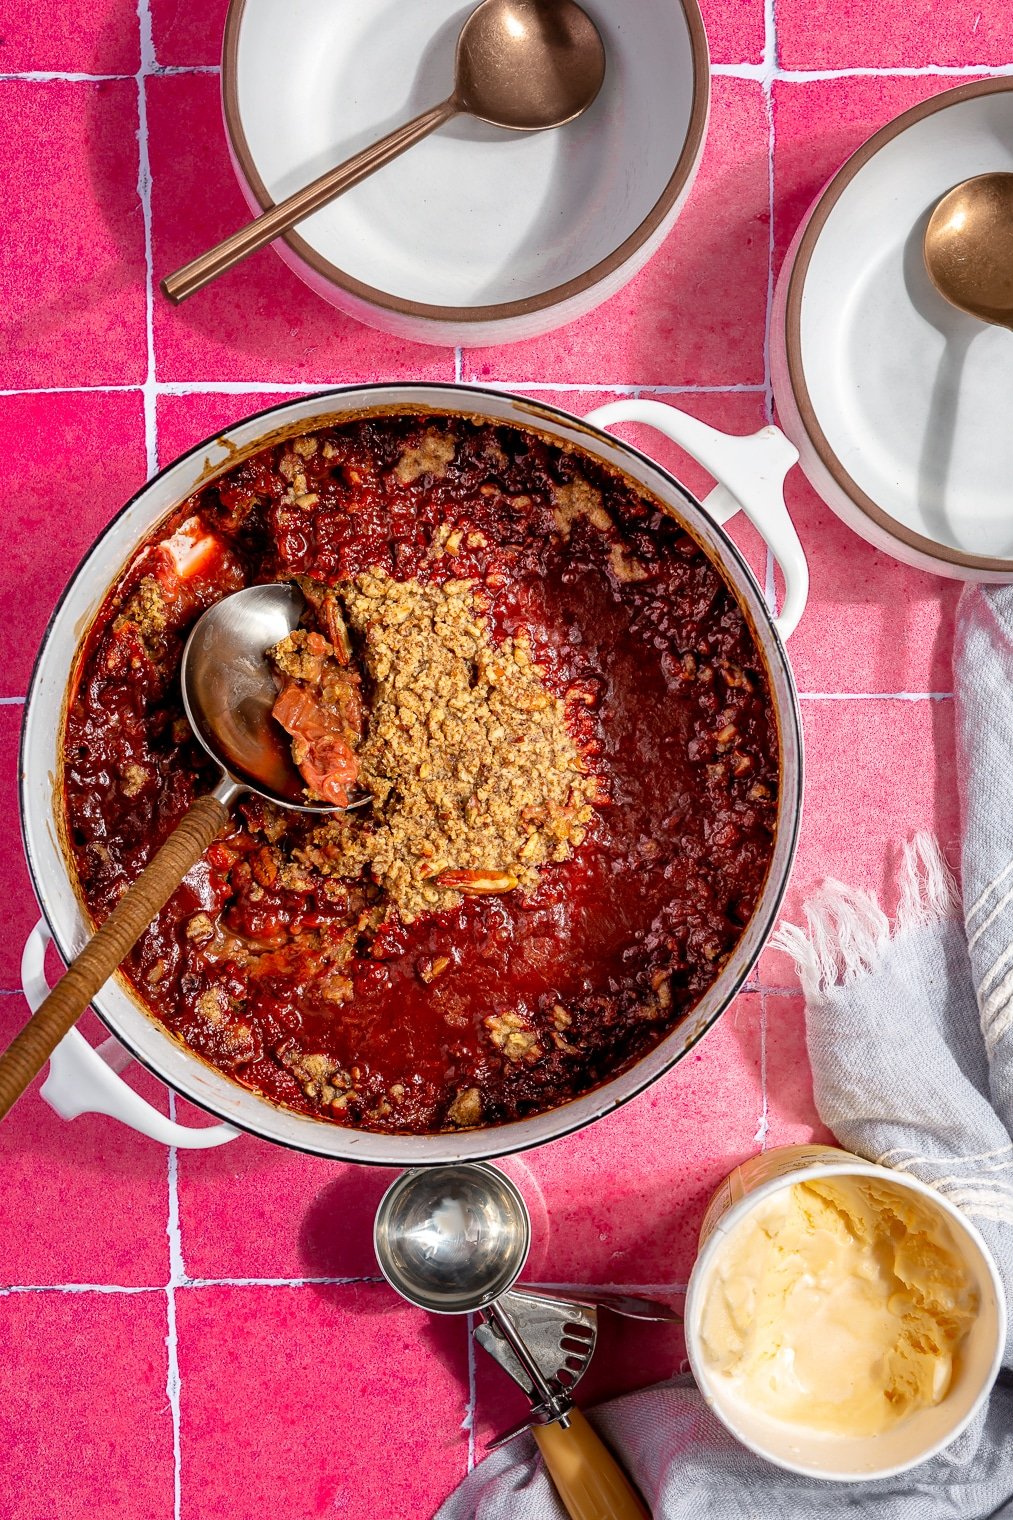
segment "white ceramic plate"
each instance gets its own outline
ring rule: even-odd
[[[958,578],[1013,580],[1013,335],[955,311],[931,286],[923,263],[921,238],[937,198],[960,180],[990,170],[1013,171],[1013,78],[979,81],[936,96],[901,116],[869,140],[826,187],[797,235],[779,280],[773,327],[773,374],[781,423],[800,451],[802,467],[824,499],[859,533],[905,562]]]
[[[696,0],[639,0],[635,7],[586,0],[605,41],[608,63],[602,92],[586,114],[561,129],[537,134],[512,134],[468,118],[460,117],[312,217],[274,246],[320,294],[377,326],[435,341],[498,341],[542,331],[589,309],[632,276],[662,239],[686,197],[702,150],[709,95],[706,42]],[[256,209],[287,195],[358,149],[451,94],[455,41],[473,0],[231,0],[223,54],[223,100],[234,162],[246,195]]]

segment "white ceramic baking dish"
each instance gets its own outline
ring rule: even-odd
[[[88,1110],[108,1113],[163,1142],[190,1147],[218,1145],[243,1129],[284,1145],[335,1158],[403,1165],[483,1159],[534,1146],[581,1127],[633,1097],[683,1056],[718,1017],[743,984],[777,918],[794,854],[802,797],[802,743],[797,698],[783,643],[803,612],[809,583],[805,557],[783,501],[783,478],[798,455],[779,431],[770,426],[749,437],[730,437],[656,400],[622,400],[602,407],[583,421],[544,404],[497,391],[448,385],[395,384],[351,388],[302,397],[250,417],[186,453],[155,476],[105,529],[71,578],[41,645],[25,708],[22,734],[20,794],[22,828],[29,869],[44,917],[26,946],[23,966],[25,994],[34,1008],[46,994],[43,964],[48,936],[66,960],[80,950],[90,932],[64,852],[58,823],[64,703],[81,640],[115,580],[154,526],[210,475],[263,448],[277,435],[373,411],[407,410],[459,413],[537,430],[559,444],[576,446],[632,478],[687,527],[717,563],[751,622],[767,668],[780,734],[781,778],[775,850],[764,888],[743,937],[712,986],[685,1020],[640,1061],[596,1089],[553,1110],[511,1124],[450,1134],[407,1136],[356,1131],[277,1107],[205,1063],[147,1013],[125,980],[111,978],[94,1001],[95,1010],[122,1046],[177,1092],[224,1121],[216,1127],[190,1128],[172,1122],[137,1096],[114,1072],[123,1055],[114,1043],[105,1049],[111,1066],[74,1030],[55,1052],[42,1095],[66,1118]],[[695,456],[720,483],[702,503],[648,457],[604,431],[617,422],[647,422]],[[773,549],[785,577],[786,595],[781,613],[772,616],[753,575],[720,525],[741,508]]]

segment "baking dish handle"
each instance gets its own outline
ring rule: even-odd
[[[96,1049],[74,1028],[69,1031],[51,1053],[48,1075],[39,1093],[61,1118],[70,1120],[84,1113],[103,1113],[165,1145],[193,1149],[216,1147],[236,1137],[240,1132],[225,1123],[193,1129],[171,1120],[138,1095],[117,1075],[133,1058],[112,1035]],[[51,990],[45,974],[45,958],[51,937],[44,920],[40,920],[26,940],[21,962],[22,988],[30,1008],[34,1012]]]
[[[648,399],[630,398],[607,404],[586,415],[585,422],[602,429],[619,422],[640,422],[655,428],[681,446],[719,481],[702,503],[709,516],[722,525],[740,509],[752,521],[771,550],[783,574],[785,586],[784,604],[773,620],[782,639],[787,639],[798,625],[807,602],[809,579],[806,557],[784,501],[783,482],[788,471],[798,458],[798,452],[779,429],[768,425],[752,435],[739,436],[726,434],[667,404]]]

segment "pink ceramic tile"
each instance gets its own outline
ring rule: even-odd
[[[799,852],[781,917],[802,923],[802,902],[828,876],[878,893],[887,912],[892,912],[897,900],[895,880],[903,843],[920,829],[934,830],[951,862],[958,859],[959,825],[955,764],[952,700],[804,700],[802,704],[807,761],[805,802]],[[765,986],[784,988],[797,985],[793,965],[784,953],[768,950],[760,960],[760,975]]]
[[[592,1362],[577,1388],[577,1401],[585,1411],[605,1401],[669,1379],[686,1369],[684,1333],[681,1324],[624,1319],[602,1310],[598,1317],[598,1337]],[[484,1457],[489,1442],[522,1420],[530,1406],[519,1389],[481,1348],[476,1347],[475,1360],[477,1457]],[[682,1311],[681,1294],[669,1300],[674,1309]]]
[[[139,392],[81,392],[60,394],[0,395],[0,450],[3,454],[7,512],[4,556],[0,564],[0,615],[5,631],[5,656],[0,677],[0,696],[19,696],[25,694],[39,643],[63,586],[98,532],[143,483],[146,473],[142,398]],[[56,490],[50,473],[40,473],[40,459],[59,474]]]
[[[434,1318],[408,1307],[384,1286],[336,1288],[217,1288],[185,1290],[176,1294],[181,1394],[182,1520],[262,1520],[269,1515],[315,1520],[339,1514],[349,1520],[373,1520],[379,1516],[427,1520],[466,1471],[467,1437],[462,1428],[468,1393],[466,1321],[460,1317]]]
[[[26,1228],[6,1231],[0,1244],[0,1284],[34,1285],[92,1283],[133,1287],[165,1284],[169,1272],[166,1224],[168,1204],[167,1158],[165,1149],[106,1116],[83,1115],[69,1122],[61,1118],[39,1097],[39,1076],[0,1126],[0,1211],[6,1218],[22,1217]],[[20,992],[0,996],[0,1045],[5,1046],[30,1015]],[[133,1088],[164,1112],[166,1107],[165,1087],[133,1063],[123,1075]],[[80,1026],[94,1045],[106,1036],[103,1028],[91,1013]]]
[[[902,76],[850,77],[789,82],[776,80],[773,87],[776,264],[780,263],[797,228],[815,197],[848,157],[874,132],[917,102],[967,80],[936,75],[910,77]],[[866,7],[862,12],[868,27],[870,13]],[[846,61],[847,55],[838,53],[838,61]]]
[[[191,1279],[234,1278],[376,1277],[378,1270],[372,1248],[372,1222],[379,1200],[395,1174],[383,1169],[344,1165],[290,1151],[245,1135],[216,1150],[180,1152],[178,1159],[180,1228],[185,1269]]]
[[[325,383],[384,378],[454,378],[453,350],[402,342],[352,321],[310,292],[271,250],[265,250],[175,309],[156,289],[154,319],[158,375],[161,380],[320,381]],[[155,274],[160,278],[250,218],[230,163],[221,119],[218,78],[204,74],[154,78],[148,88]]]
[[[241,393],[195,392],[187,394],[162,394],[157,398],[156,415],[159,465],[163,467],[196,444],[252,414],[279,405],[297,393],[257,392]]]
[[[528,380],[646,385],[671,384],[727,385],[762,382],[768,262],[768,126],[760,86],[750,80],[714,78],[710,127],[703,163],[688,204],[665,244],[632,283],[588,317],[543,337],[497,349],[467,349],[464,356],[464,377],[480,382],[490,379],[519,383]]]
[[[85,0],[70,7],[59,0],[7,0],[0,39],[0,73],[36,71],[66,71],[98,74],[135,73],[140,63],[138,13],[134,0]]]
[[[12,1217],[30,1202],[31,1228],[5,1232],[0,1249],[0,1283],[36,1284],[94,1282],[133,1286],[164,1283],[169,1272],[166,1241],[167,1183],[165,1151],[106,1117],[86,1115],[69,1122],[61,1119],[38,1097],[39,1077],[0,1127],[0,1213]],[[21,949],[39,914],[24,862],[17,822],[16,779],[20,706],[0,706],[0,817],[4,819],[0,842],[0,864],[7,893],[5,932],[0,950],[0,987],[19,989]],[[0,994],[0,1048],[5,1046],[30,1015],[20,990]],[[127,1081],[164,1111],[166,1090],[134,1064],[128,1069]],[[94,1045],[106,1036],[101,1024],[89,1013],[80,1027]]]
[[[786,1145],[814,1143],[834,1143],[833,1136],[821,1123],[814,1103],[811,1072],[806,1053],[805,1014],[804,1000],[801,995],[784,995],[771,992],[763,995],[765,1038],[764,1044],[767,1111],[766,1150]]]
[[[0,1508],[5,1520],[39,1520],[59,1513],[61,1520],[90,1520],[97,1516],[119,1516],[126,1520],[149,1520],[173,1514],[173,1446],[171,1409],[166,1395],[166,1300],[163,1292],[134,1295],[39,1293],[0,1296],[0,1450],[3,1454]]]
[[[685,1284],[693,1258],[700,1220],[712,1192],[729,1169],[760,1147],[757,1138],[763,1103],[760,1082],[759,994],[742,994],[705,1038],[668,1074],[633,1101],[584,1130],[520,1157],[525,1173],[516,1177],[534,1211],[533,1259],[524,1277],[530,1281],[600,1284]]]
[[[0,245],[0,292],[4,307],[6,340],[0,348],[0,388],[133,383],[143,378],[146,368],[143,223],[137,188],[137,90],[133,81],[82,83],[0,80],[0,117],[6,125],[0,145],[0,179],[5,187],[5,233]]]
[[[149,0],[154,50],[159,66],[217,65],[220,60],[228,0],[202,0],[202,4],[193,4],[186,0]]]
[[[884,0],[873,8],[857,0],[777,0],[778,62],[787,69],[820,69],[845,66],[905,67],[935,65],[1001,64],[1009,61],[1011,50],[1008,7],[1003,0]]]
[[[701,5],[712,62],[732,64],[761,61],[763,56],[765,23],[763,0],[703,0]]]
[[[800,690],[816,692],[945,692],[951,690],[953,621],[961,584],[906,567],[859,538],[817,496],[797,467],[789,477],[786,498],[809,561],[811,579],[809,601],[803,619],[790,641],[789,654]]]
[[[25,864],[18,822],[18,752],[22,709],[21,704],[1,704],[0,709],[0,863],[5,889],[5,915],[4,932],[0,940],[0,990],[20,989],[20,961],[24,942],[40,915]]]

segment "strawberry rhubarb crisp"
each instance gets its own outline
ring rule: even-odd
[[[699,545],[627,479],[532,432],[453,415],[400,413],[317,428],[238,463],[187,501],[143,546],[100,610],[83,650],[66,718],[64,786],[68,840],[86,903],[101,920],[193,798],[215,779],[183,716],[177,672],[186,635],[205,606],[245,584],[294,579],[306,598],[302,625],[268,652],[279,687],[274,709],[311,798],[365,807],[324,815],[295,814],[249,796],[140,942],[125,969],[146,1007],[195,1052],[256,1092],[295,1110],[354,1127],[416,1133],[493,1124],[543,1111],[595,1086],[650,1050],[710,986],[751,916],[772,853],[778,768],[777,734],[762,662],[737,601]]]

